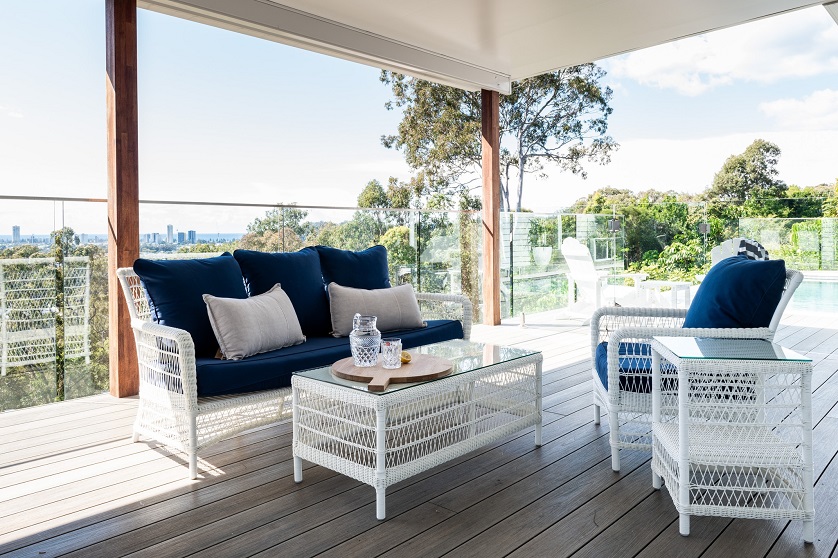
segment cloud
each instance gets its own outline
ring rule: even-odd
[[[551,211],[571,205],[575,200],[605,186],[641,191],[652,188],[663,191],[672,189],[678,192],[700,193],[711,184],[715,173],[719,171],[727,157],[743,152],[757,137],[773,142],[783,150],[778,166],[779,178],[790,184],[806,186],[824,183],[833,184],[838,177],[834,162],[834,147],[838,142],[838,129],[808,131],[768,131],[728,134],[702,138],[675,140],[666,138],[630,139],[621,142],[621,149],[613,155],[611,164],[604,166],[589,165],[587,180],[548,167],[548,178],[540,180],[528,176],[524,191],[524,206],[535,211]]]
[[[0,105],[0,114],[4,115],[11,118],[17,118],[19,119],[24,117],[23,112],[18,109],[13,108],[8,106]]]
[[[631,79],[641,84],[667,89],[673,89],[684,95],[697,96],[709,90],[738,80],[765,83],[772,83],[783,79],[809,77],[838,72],[838,27],[825,10],[817,6],[810,9],[802,10],[626,54],[606,60],[603,64],[612,76]]]
[[[838,129],[838,90],[829,89],[814,91],[811,95],[798,99],[783,99],[759,104],[759,110],[768,117],[775,120],[781,128],[789,130],[833,130]]]

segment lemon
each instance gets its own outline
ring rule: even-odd
[[[407,363],[411,362],[412,357],[411,357],[410,353],[406,351],[402,351],[400,354],[400,359],[402,363]]]

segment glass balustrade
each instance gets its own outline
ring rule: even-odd
[[[9,225],[0,235],[0,365],[0,411],[90,395],[108,390],[108,342],[107,205],[105,200],[38,198],[0,196],[0,222]],[[835,218],[758,218],[744,215],[747,209],[734,204],[673,202],[608,208],[602,214],[538,213],[501,213],[501,317],[515,320],[541,314],[540,322],[550,323],[552,312],[568,305],[568,268],[561,251],[563,239],[573,236],[588,247],[597,270],[614,275],[628,269],[650,270],[653,278],[695,280],[696,270],[707,270],[711,248],[721,239],[739,236],[754,238],[791,267],[815,273],[838,269],[835,245],[838,235]],[[267,251],[293,251],[315,243],[356,251],[380,243],[388,248],[391,283],[411,283],[418,291],[462,294],[472,299],[475,323],[481,322],[482,282],[482,229],[480,212],[310,207],[292,205],[142,202],[140,206],[140,248],[143,258],[202,257],[240,248]],[[789,200],[771,200],[774,205],[790,204]]]

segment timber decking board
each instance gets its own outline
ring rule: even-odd
[[[142,542],[142,531],[138,532],[136,522],[134,525],[135,530],[129,531],[130,538],[132,544],[137,544]],[[167,520],[167,528],[171,527],[177,524],[181,521],[182,517],[179,516],[172,519]],[[111,547],[109,544],[108,548],[110,551]],[[577,423],[582,424],[581,420]],[[533,442],[529,442],[530,446]],[[547,436],[544,437],[547,439]]]
[[[290,443],[290,436],[286,433],[283,438],[279,437],[275,441],[252,439],[257,444],[268,444],[269,451],[253,451],[260,447],[253,444],[246,446],[246,453],[231,448],[229,443],[223,442],[211,447],[215,452],[212,457],[217,466],[222,467],[227,477],[209,476],[202,482],[193,482],[186,480],[181,466],[175,463],[163,474],[154,475],[154,483],[143,482],[135,491],[129,485],[125,491],[108,493],[106,498],[97,499],[94,504],[79,498],[71,499],[51,507],[44,515],[55,518],[56,526],[43,534],[42,538],[65,532],[67,523],[62,519],[78,515],[80,520],[71,524],[74,530],[96,522],[89,521],[90,511],[100,507],[111,511],[111,515],[115,516],[112,510],[118,505],[121,514],[136,509],[144,508],[158,501],[165,501],[184,494],[192,498],[192,494],[197,490],[207,490],[223,480],[227,481],[248,472],[275,465],[288,458],[287,454]],[[0,535],[0,552],[2,552],[9,535]],[[4,524],[3,529],[9,529],[15,525],[7,519],[8,526]],[[30,524],[25,521],[18,529],[23,529]],[[165,493],[159,494],[159,487],[165,487]],[[266,432],[254,432],[262,437]]]
[[[211,446],[199,454],[199,481],[187,481],[183,455],[144,441],[132,445],[129,437],[137,398],[117,400],[106,395],[0,413],[0,513],[0,556],[154,557],[181,556],[379,556],[587,556],[784,557],[833,555],[838,544],[838,318],[788,313],[774,340],[813,359],[813,400],[815,471],[815,545],[803,545],[799,522],[693,517],[690,538],[678,535],[677,513],[666,490],[652,491],[647,452],[622,452],[623,472],[611,472],[607,422],[594,426],[591,386],[589,327],[474,326],[474,340],[539,349],[543,354],[544,446],[533,447],[532,428],[390,487],[387,496],[387,521],[375,521],[373,488],[307,462],[303,484],[294,484],[291,472],[291,428],[288,422],[261,428]]]

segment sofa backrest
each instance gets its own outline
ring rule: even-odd
[[[278,284],[287,294],[296,312],[303,334],[307,336],[324,336],[329,334],[331,327],[329,304],[323,279],[319,254],[315,248],[308,247],[296,252],[280,252],[272,253],[238,249],[233,253],[241,268],[250,296],[255,296],[266,292]]]
[[[360,288],[384,288],[390,286],[388,275],[386,247],[376,246],[357,252],[317,246],[290,253],[271,253],[237,249],[234,254],[250,296],[261,294],[279,283],[288,295],[294,307],[304,334],[308,336],[327,336],[331,330],[331,318],[325,280],[327,273],[330,279],[346,286]],[[155,319],[155,310],[140,279],[133,270],[125,268],[118,271],[118,276],[128,303],[132,318],[150,322]]]

